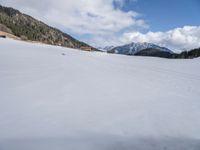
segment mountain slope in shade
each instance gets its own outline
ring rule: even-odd
[[[96,49],[86,44],[75,39],[69,35],[55,28],[49,26],[42,22],[37,20],[32,17],[22,13],[19,11],[15,9],[7,7],[4,7],[0,5],[0,30],[14,35],[22,39],[23,40],[37,41],[43,43],[54,45],[58,45],[60,46],[74,48],[86,50],[94,50]]]
[[[174,54],[174,58],[182,58],[187,59],[200,57],[200,48],[198,48],[188,51],[184,51],[179,54]]]
[[[163,47],[161,47],[152,43],[133,43],[135,42],[121,46],[116,47],[108,51],[110,53],[122,54],[127,55],[134,55],[134,54],[139,52],[140,51],[146,49],[151,48],[166,52],[173,53],[172,51],[167,48]]]
[[[135,53],[134,55],[137,56],[148,56],[157,57],[168,58],[172,58],[173,56],[173,54],[172,53],[167,51],[163,51],[159,49],[152,48],[149,48],[145,49]]]
[[[172,53],[165,51],[160,51],[159,49],[151,48],[147,48],[149,49],[145,49],[138,52],[133,55],[138,56],[145,56],[160,57],[165,58],[180,59],[190,59],[200,57],[200,48],[194,49],[189,51],[185,51],[180,53]]]

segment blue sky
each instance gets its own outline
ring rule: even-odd
[[[121,8],[125,11],[128,11],[133,10],[141,14],[143,19],[148,23],[150,27],[149,30],[154,31],[166,31],[177,27],[181,27],[187,25],[191,25],[196,26],[200,25],[200,0],[138,0],[137,2],[133,2],[129,0],[126,0],[126,1],[123,8]]]
[[[97,47],[101,46],[120,45],[132,42],[147,42],[156,44],[167,47],[174,50],[192,49],[193,48],[200,47],[200,21],[199,17],[200,11],[200,0],[55,0],[0,0],[0,4],[18,9],[23,12],[32,16],[52,26],[56,27],[82,41],[89,43],[89,44]]]

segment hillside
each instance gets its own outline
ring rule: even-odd
[[[184,51],[179,54],[176,54],[172,56],[175,58],[181,58],[188,59],[200,57],[200,48],[196,48],[198,49],[188,50],[190,51]]]
[[[170,58],[175,58],[172,56],[176,54],[173,53],[165,51],[161,51],[160,49],[152,48],[147,48],[149,49],[145,49],[138,52],[133,55],[138,56],[148,56],[155,57]]]
[[[159,57],[164,58],[179,59],[191,59],[195,58],[200,57],[200,48],[191,50],[189,51],[184,51],[180,53],[172,53],[165,51],[160,51],[159,49],[151,48],[147,48],[149,49],[145,49],[138,52],[133,55],[138,56],[144,56]]]
[[[60,46],[74,48],[86,50],[95,50],[95,49],[88,45],[75,39],[69,35],[65,33],[64,33],[57,29],[49,26],[42,22],[37,20],[32,17],[22,13],[19,11],[12,8],[4,7],[0,5],[0,31],[3,31],[14,35],[21,38],[23,40],[37,41],[43,43],[54,45],[58,45]]]
[[[6,39],[0,39],[0,130],[0,149],[3,150],[190,150],[199,150],[200,146],[200,110],[200,102],[199,98],[200,88],[200,59],[165,59],[146,57],[130,57],[119,55],[109,55],[105,53],[92,53],[65,48],[41,44],[32,44],[27,42],[17,41]]]

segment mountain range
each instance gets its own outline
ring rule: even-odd
[[[116,54],[128,55],[135,56],[149,56],[154,57],[171,58],[176,59],[180,58],[184,58],[184,59],[200,57],[200,48],[192,49],[193,50],[184,51],[180,53],[177,53],[165,47],[162,47],[152,43],[145,43],[147,42],[142,43],[138,43],[132,42],[132,43],[120,46],[115,46],[117,47],[112,46],[108,46],[104,48],[101,49],[103,49],[109,53]]]

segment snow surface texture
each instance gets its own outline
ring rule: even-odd
[[[156,58],[123,56],[94,52],[87,52],[39,44],[33,44],[5,39],[0,39],[0,150],[200,150],[200,59],[186,60],[172,60]]]

